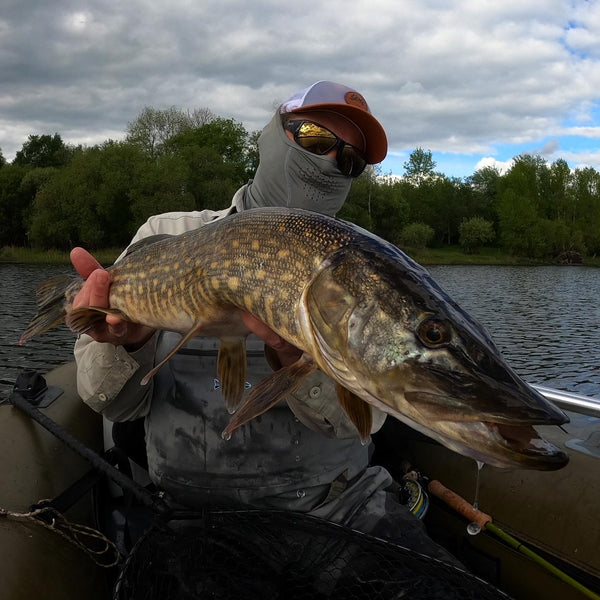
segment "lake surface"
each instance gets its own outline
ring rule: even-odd
[[[465,309],[490,331],[498,347],[516,371],[528,382],[600,398],[600,269],[581,267],[533,267],[437,266],[428,268],[436,280]],[[35,287],[47,277],[73,272],[69,266],[17,265],[0,264],[0,400],[9,393],[19,371],[23,368],[34,368],[45,371],[72,358],[74,335],[63,325],[22,347],[18,346],[19,337],[35,313]]]

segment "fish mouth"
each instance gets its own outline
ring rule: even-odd
[[[402,411],[394,412],[395,416],[417,430],[441,443],[452,450],[478,461],[501,468],[517,468],[547,471],[558,470],[568,463],[568,454],[542,437],[535,429],[534,425],[555,425],[569,421],[567,416],[544,400],[540,410],[549,409],[544,417],[534,413],[533,417],[529,410],[522,412],[509,404],[500,403],[506,409],[497,411],[491,406],[480,405],[477,410],[462,401],[458,407],[447,403],[444,408],[441,400],[448,399],[437,394],[406,392],[406,398],[409,402]]]
[[[532,425],[513,425],[491,422],[481,421],[479,422],[463,422],[455,423],[451,435],[446,431],[432,433],[434,437],[446,445],[462,454],[487,464],[501,468],[520,468],[550,471],[561,469],[568,463],[569,457],[564,451],[539,435]]]
[[[518,462],[522,464],[525,462],[538,465],[544,465],[544,470],[556,470],[566,466],[569,460],[568,455],[562,450],[547,440],[540,436],[532,426],[524,426],[490,423],[484,423],[491,429],[495,428],[502,439],[507,448],[516,453]]]

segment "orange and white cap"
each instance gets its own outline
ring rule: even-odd
[[[366,139],[365,160],[370,164],[375,164],[381,162],[387,154],[387,139],[384,129],[377,119],[373,116],[365,99],[359,92],[347,86],[329,81],[319,81],[296,93],[283,103],[280,109],[281,113],[298,112],[306,112],[328,110],[336,112],[348,118],[360,128]]]

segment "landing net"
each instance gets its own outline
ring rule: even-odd
[[[393,599],[430,600],[467,600],[508,599],[506,595],[487,583],[464,571],[396,545],[322,520],[285,511],[215,510],[192,515],[186,514],[168,522],[156,521],[135,545],[124,564],[114,590],[114,600],[277,599],[294,600],[298,599],[389,600]]]

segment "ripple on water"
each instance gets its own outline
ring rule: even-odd
[[[0,400],[9,393],[18,374],[24,368],[38,369],[44,372],[50,368],[72,359],[72,350],[75,336],[63,325],[21,346],[17,345],[20,336],[35,313],[35,289],[43,280],[56,275],[74,272],[67,266],[29,265],[16,265],[0,264],[1,297],[0,308]]]
[[[600,354],[598,341],[600,330],[600,269],[580,267],[514,267],[441,266],[428,269],[434,277],[462,307],[486,327],[510,365],[527,381],[600,398]],[[72,358],[74,335],[63,326],[51,331],[21,347],[16,343],[35,312],[35,288],[42,280],[55,275],[74,272],[67,266],[11,265],[0,264],[1,297],[0,308],[0,398],[9,392],[18,373],[23,368],[34,368],[45,371]]]

